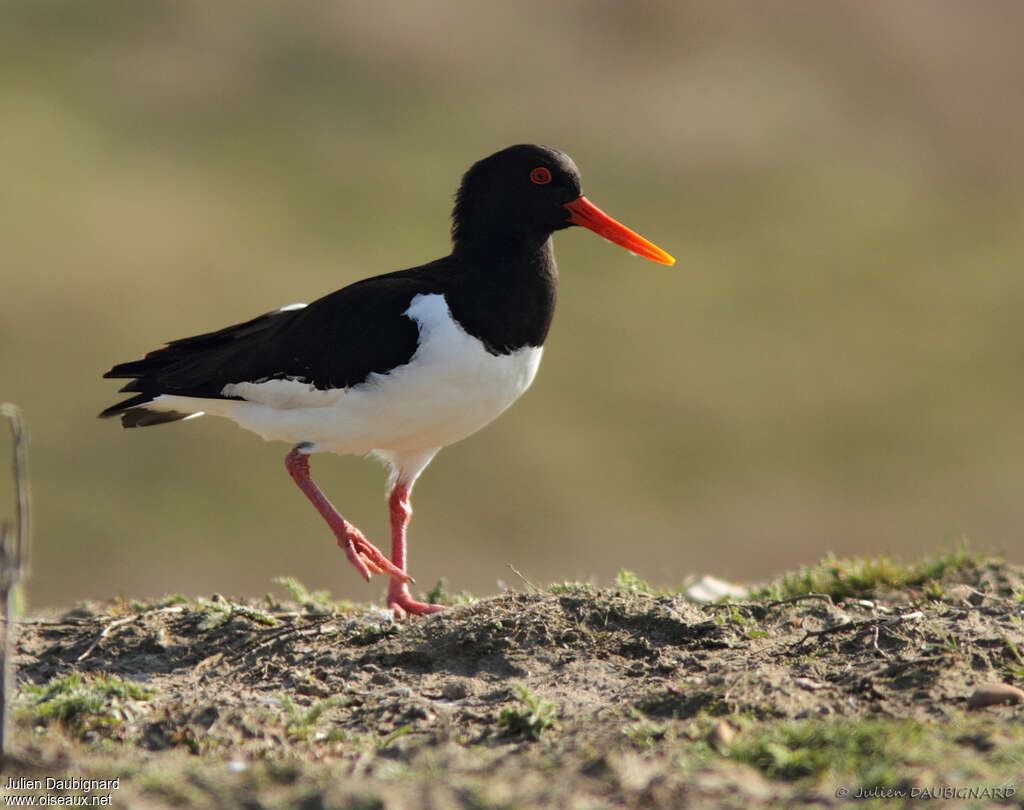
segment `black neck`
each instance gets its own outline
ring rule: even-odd
[[[495,354],[506,354],[526,346],[541,346],[546,337],[553,317],[557,286],[557,271],[551,238],[547,236],[538,242],[522,238],[506,238],[487,242],[486,246],[474,240],[457,242],[451,257],[462,270],[460,282],[446,293],[453,315],[469,333],[482,341],[489,351]]]
[[[472,262],[481,267],[494,266],[506,267],[520,265],[531,265],[544,260],[543,255],[547,255],[549,261],[554,264],[550,233],[534,233],[518,231],[496,231],[487,233],[478,232],[471,235],[459,234],[455,237],[452,255],[458,259]]]

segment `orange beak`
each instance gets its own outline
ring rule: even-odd
[[[664,265],[672,265],[676,260],[666,252],[607,215],[583,196],[582,196],[564,206],[570,213],[569,222],[589,229],[604,238],[627,249],[634,254]]]

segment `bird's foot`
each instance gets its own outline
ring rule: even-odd
[[[369,580],[371,573],[385,574],[392,578],[392,584],[406,584],[414,581],[404,571],[402,565],[397,565],[384,556],[357,528],[346,522],[311,478],[308,453],[313,446],[307,443],[300,443],[291,450],[285,460],[286,468],[295,482],[332,529],[339,545],[345,552],[350,562],[365,580]]]
[[[346,523],[344,532],[338,536],[338,544],[345,552],[349,560],[363,578],[368,581],[371,573],[388,575],[392,580],[391,585],[404,587],[409,583],[414,582],[412,578],[388,559],[357,529]]]
[[[426,615],[438,612],[444,609],[442,605],[430,604],[417,601],[412,598],[407,586],[396,581],[392,580],[389,586],[387,597],[387,604],[395,619],[402,619],[409,615]]]

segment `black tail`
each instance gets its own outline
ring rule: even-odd
[[[146,394],[140,394],[111,406],[100,413],[99,418],[121,417],[122,426],[126,428],[143,427],[184,419],[198,412],[161,411],[144,407],[146,403],[152,402],[153,396]]]
[[[189,397],[224,398],[220,392],[228,381],[225,376],[226,360],[245,346],[249,339],[258,338],[268,331],[281,325],[296,310],[288,308],[261,315],[249,321],[212,332],[172,341],[163,347],[148,353],[142,359],[118,364],[104,374],[104,378],[131,379],[119,391],[137,394],[107,408],[99,414],[100,419],[120,415],[122,424],[126,428],[141,427],[181,420],[197,412],[163,411],[145,407],[148,403],[165,394]]]

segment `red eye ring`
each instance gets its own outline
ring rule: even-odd
[[[534,184],[543,185],[550,183],[552,179],[551,171],[545,167],[541,166],[533,169],[530,173],[530,179]]]

